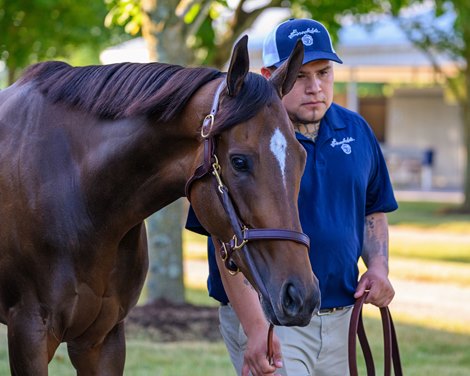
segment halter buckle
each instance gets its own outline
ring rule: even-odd
[[[201,129],[201,137],[206,138],[209,136],[213,126],[214,122],[215,119],[214,114],[209,114],[205,116]]]
[[[222,180],[220,175],[221,167],[218,160],[217,156],[214,153],[213,155],[215,161],[212,165],[213,170],[212,173],[216,178],[218,186],[220,193],[223,193],[223,190],[226,189],[224,184]]]
[[[243,239],[241,243],[239,245],[238,243],[238,239],[236,235],[234,235],[232,239],[233,241],[232,249],[234,250],[238,250],[240,249],[248,243],[248,239],[246,239],[245,235],[247,228],[245,225],[242,230],[243,235]]]
[[[221,242],[221,247],[220,252],[221,258],[225,265],[227,270],[228,270],[229,274],[233,276],[237,274],[240,270],[233,261],[229,260],[229,253],[226,244],[223,242]]]

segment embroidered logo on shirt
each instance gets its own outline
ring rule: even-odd
[[[355,141],[355,139],[351,137],[346,137],[348,138],[343,138],[343,140],[342,141],[338,141],[334,138],[331,143],[330,146],[333,147],[340,146],[342,150],[345,154],[351,154],[352,150],[351,146],[350,145],[351,142]]]

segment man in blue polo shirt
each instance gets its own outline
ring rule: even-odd
[[[386,213],[397,208],[386,166],[378,143],[371,129],[362,117],[332,102],[334,77],[333,62],[342,63],[333,48],[329,34],[323,25],[311,19],[291,19],[277,26],[266,38],[263,48],[263,63],[262,74],[267,77],[287,59],[297,40],[302,39],[305,51],[304,61],[293,89],[282,99],[296,130],[297,138],[307,152],[307,163],[301,183],[299,198],[299,213],[303,230],[311,239],[310,260],[313,271],[319,280],[321,292],[321,308],[306,327],[276,327],[274,341],[274,365],[270,365],[266,358],[268,324],[264,316],[256,293],[242,275],[230,276],[222,265],[219,271],[213,245],[209,239],[209,257],[210,275],[208,281],[209,294],[222,303],[219,312],[221,332],[238,375],[248,376],[249,372],[254,376],[279,374],[293,376],[321,375],[330,376],[348,375],[347,336],[351,307],[366,289],[371,290],[366,302],[380,307],[388,305],[394,296],[394,291],[388,278],[388,226]],[[205,233],[190,209],[186,228],[201,233]],[[358,264],[361,256],[368,269],[359,279]]]

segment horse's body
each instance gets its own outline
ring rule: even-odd
[[[206,68],[184,68],[160,64],[124,64],[112,66],[73,68],[61,63],[47,63],[35,66],[16,84],[0,92],[0,322],[7,324],[11,370],[14,375],[47,375],[47,365],[60,342],[67,342],[70,358],[79,375],[121,375],[124,365],[125,351],[123,319],[136,303],[143,285],[148,265],[144,219],[186,193],[184,186],[202,160],[200,128],[202,120],[209,113],[215,90],[225,78],[220,72]],[[262,85],[272,85],[256,75],[234,72],[227,75],[227,88],[232,94],[221,98],[220,113],[221,128],[217,148],[224,176],[240,215],[249,227],[279,227],[300,231],[296,203],[304,155],[297,143],[279,98],[273,94],[253,94]],[[243,255],[236,256],[241,269],[257,288],[257,281],[263,281],[263,300],[272,321],[286,325],[303,325],[318,303],[316,282],[312,277],[305,248],[294,242],[267,241],[253,242],[256,271],[246,267]],[[191,199],[197,215],[206,228],[216,237],[227,241],[233,233],[217,198],[211,179],[205,177],[192,184]],[[281,132],[289,158],[284,161],[286,167],[280,171],[280,156],[266,155],[275,128]],[[283,295],[296,289],[295,297],[288,297],[290,306],[295,299],[295,316],[281,311]],[[233,157],[247,156],[250,171],[233,169]],[[292,67],[285,67],[278,89],[296,73]],[[231,107],[230,103],[244,96],[249,98],[241,103],[254,105],[253,109]],[[274,268],[280,271],[277,278],[269,274]],[[249,64],[239,58],[231,64]],[[275,278],[289,281],[289,288]]]

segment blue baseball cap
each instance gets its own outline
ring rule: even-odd
[[[278,25],[265,39],[263,46],[263,63],[265,67],[269,67],[273,66],[278,67],[289,57],[298,39],[302,40],[304,47],[304,55],[303,64],[317,60],[331,60],[342,64],[342,60],[337,55],[333,47],[330,36],[326,28],[320,23],[311,19],[290,19]]]

